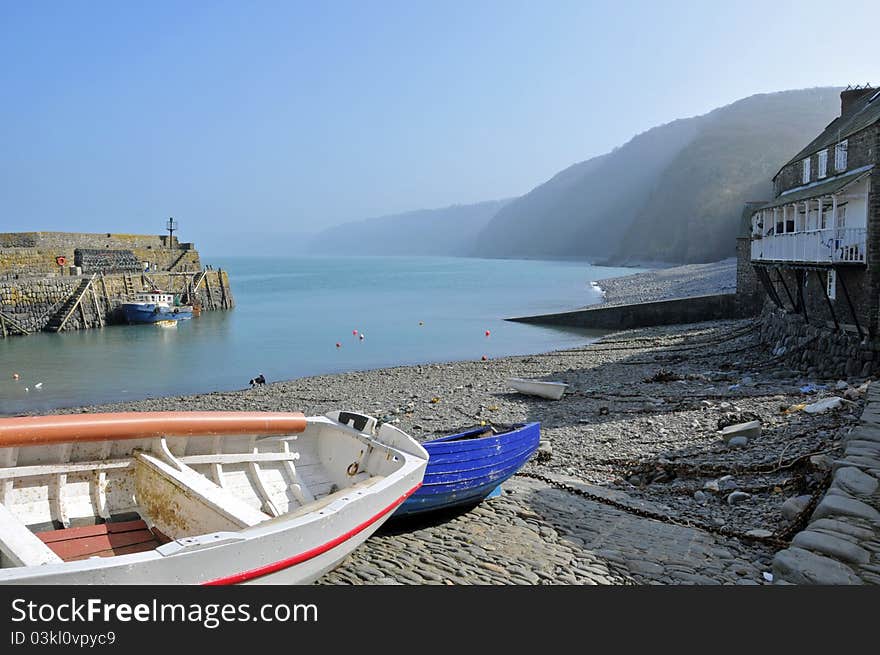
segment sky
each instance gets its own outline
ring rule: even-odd
[[[337,223],[398,212],[518,196],[568,166],[618,147],[638,133],[671,120],[698,115],[755,93],[880,81],[876,47],[880,2],[852,0],[838,20],[829,1],[641,2],[426,0],[297,1],[77,2],[70,0],[0,1],[0,231],[161,232],[169,215],[179,221],[181,238],[223,249],[235,236],[271,235],[292,240]]]

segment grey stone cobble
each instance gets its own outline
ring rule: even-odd
[[[872,464],[880,447],[880,424],[878,424],[880,401],[876,384],[872,384],[867,393],[868,401],[862,414],[861,425],[848,434],[844,443],[846,458],[835,461],[831,486],[813,513],[809,525],[794,537],[791,547],[776,554],[773,563],[773,571],[780,582],[827,584],[877,584],[880,579],[877,574],[880,570],[880,497],[878,493],[880,481],[872,471]]]

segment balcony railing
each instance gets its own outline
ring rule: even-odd
[[[810,263],[865,263],[866,228],[832,228],[828,229],[765,236],[751,241],[751,257],[753,261],[799,262]]]

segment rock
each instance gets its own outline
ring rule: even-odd
[[[849,388],[849,384],[846,381],[840,380],[836,383],[835,387],[835,390],[840,391],[845,390]]]
[[[863,583],[850,567],[831,558],[797,547],[791,547],[777,553],[773,560],[773,570],[774,578],[783,578],[790,583],[801,584],[839,585],[846,584],[858,585]]]
[[[549,440],[540,440],[536,458],[538,462],[542,462],[549,461],[552,457],[552,448],[551,444]]]
[[[874,532],[870,530],[854,525],[850,522],[842,520],[827,518],[822,518],[817,520],[812,521],[809,526],[810,530],[817,530],[829,532],[852,537],[860,541],[866,541],[871,540],[874,536]]]
[[[694,500],[701,503],[706,501],[707,500],[707,496],[703,491],[697,490],[693,495]]]
[[[710,480],[705,482],[703,488],[709,491],[714,492],[718,492],[720,489],[719,482],[716,480]]]
[[[850,516],[864,519],[880,526],[880,513],[874,508],[858,500],[837,496],[826,496],[819,504],[811,518],[816,519],[827,517],[833,517]]]
[[[718,479],[719,490],[724,491],[728,491],[737,489],[739,484],[734,480],[732,475],[725,475]]]
[[[770,531],[765,529],[753,529],[746,532],[747,536],[758,538],[765,538],[770,537],[774,534]]]
[[[814,455],[809,458],[812,465],[819,470],[826,471],[831,469],[833,464],[833,459],[828,455]]]
[[[745,492],[739,491],[733,491],[727,498],[727,503],[730,505],[738,504],[747,500],[751,498],[751,494]]]
[[[811,499],[811,495],[800,495],[802,496],[792,497],[788,499],[782,504],[781,511],[784,517],[789,520],[792,520],[800,514],[807,506]]]
[[[880,483],[877,479],[863,472],[859,469],[854,467],[845,467],[837,470],[832,485],[841,488],[850,493],[855,495],[870,496],[876,491]]]
[[[864,564],[870,561],[870,553],[866,550],[849,541],[827,534],[807,529],[799,533],[793,538],[792,545],[832,557],[836,559],[855,564]]]
[[[809,414],[815,414],[838,409],[842,406],[843,402],[841,398],[834,396],[825,398],[814,403],[806,405],[803,411]]]
[[[729,443],[733,438],[740,437],[744,437],[747,439],[752,439],[761,436],[761,425],[760,421],[750,421],[750,422],[731,425],[722,429],[721,434],[725,442]]]
[[[728,441],[728,446],[732,448],[742,448],[746,447],[748,443],[748,439],[746,437],[738,436],[733,438]]]

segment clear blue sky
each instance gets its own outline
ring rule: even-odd
[[[297,234],[348,220],[407,210],[521,195],[570,164],[613,149],[641,131],[674,119],[699,114],[757,92],[880,81],[877,48],[880,1],[605,2],[437,0],[334,2],[97,2],[0,0],[0,230],[161,231],[164,219],[172,214],[182,223],[181,238],[202,241],[212,229],[221,234],[247,230]]]

